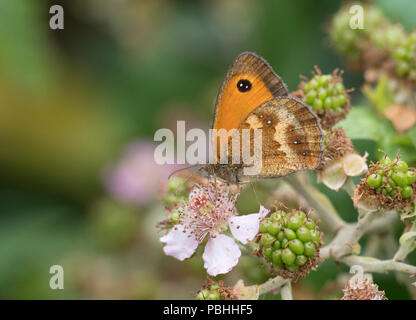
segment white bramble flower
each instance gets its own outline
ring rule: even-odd
[[[229,272],[237,264],[241,254],[240,248],[235,240],[245,244],[249,241],[253,240],[259,231],[260,220],[270,211],[261,206],[259,213],[238,216],[235,206],[236,200],[238,195],[230,195],[229,189],[224,187],[216,187],[212,185],[206,186],[195,185],[189,195],[188,202],[178,208],[180,214],[179,223],[174,226],[167,234],[159,240],[165,244],[163,249],[166,255],[172,256],[181,261],[192,256],[199,245],[205,243],[205,239],[208,238],[203,255],[204,265],[209,275],[215,276]],[[222,234],[229,229],[233,237]]]

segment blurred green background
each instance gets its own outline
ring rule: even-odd
[[[213,0],[209,1],[183,0],[76,0],[66,1],[0,0],[0,298],[51,298],[119,299],[190,298],[202,286],[205,276],[200,257],[183,263],[163,255],[155,227],[157,221],[163,219],[163,209],[155,194],[153,200],[134,204],[116,199],[106,187],[106,172],[123,156],[126,146],[135,141],[141,143],[152,140],[155,130],[164,127],[173,127],[177,120],[185,119],[196,126],[209,127],[211,120],[214,100],[221,81],[229,64],[241,51],[253,51],[265,57],[292,90],[296,90],[300,74],[309,76],[315,64],[327,73],[338,67],[345,67],[329,45],[325,29],[332,14],[339,9],[342,1]],[[380,0],[375,2],[392,18],[402,22],[410,30],[415,27],[415,1],[394,1]],[[337,276],[338,268],[330,262],[298,285],[305,297],[316,298],[325,283]],[[265,277],[248,258],[241,261],[241,267],[230,275],[230,285],[241,276],[251,282],[264,281]],[[378,276],[380,287],[392,298],[408,298],[407,291],[399,286],[391,276]],[[329,192],[330,197],[346,219],[352,221],[356,214],[346,194]],[[65,271],[65,290],[49,289],[49,267],[60,263]],[[64,7],[65,30],[49,30],[49,9],[55,3]],[[359,99],[362,76],[345,69],[345,86],[358,88],[353,95],[353,103]],[[356,146],[361,151],[373,146],[369,142],[357,141]],[[145,184],[154,177],[139,176]]]

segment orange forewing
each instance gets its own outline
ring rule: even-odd
[[[265,60],[253,53],[246,52],[239,55],[229,69],[221,86],[216,102],[213,126],[213,129],[237,129],[241,123],[248,115],[253,110],[262,103],[277,96],[288,96],[288,89],[279,76],[277,76],[269,65]],[[240,80],[246,80],[250,81],[251,86],[250,90],[243,92],[238,89],[237,85]]]

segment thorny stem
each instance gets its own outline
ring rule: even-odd
[[[341,261],[345,263],[350,266],[354,265],[358,265],[362,266],[365,272],[372,272],[385,273],[389,271],[397,271],[412,274],[416,273],[416,267],[408,264],[396,261],[392,259],[388,260],[380,260],[375,258],[369,257],[351,255],[341,259]]]
[[[326,196],[321,193],[310,185],[301,182],[297,175],[291,175],[284,178],[285,181],[297,192],[303,197],[316,212],[324,222],[328,224],[330,228],[334,231],[338,230],[345,226],[345,222],[340,218],[338,214],[332,206],[324,206],[323,203],[325,202],[330,203]],[[318,198],[321,198],[322,201],[319,201]]]
[[[414,221],[409,231],[403,234],[402,237],[408,234],[409,238],[402,243],[393,258],[394,261],[401,261],[405,260],[409,253],[414,250],[415,246],[415,237],[410,234],[411,233],[416,233],[416,224]]]
[[[371,223],[374,219],[378,211],[363,213],[361,210],[360,215],[361,217],[356,224],[346,224],[337,234],[330,244],[321,249],[321,257],[325,259],[329,258],[333,258],[338,260],[344,256],[348,255],[352,253],[352,246],[358,243],[359,240],[366,231]]]
[[[293,300],[292,292],[291,281],[288,281],[281,289],[281,294],[282,300]]]
[[[286,279],[280,276],[277,276],[277,277],[270,279],[264,283],[260,285],[259,286],[259,295],[261,295],[269,292],[279,288],[290,282],[290,280],[288,279]]]

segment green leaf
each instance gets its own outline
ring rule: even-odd
[[[354,107],[349,113],[346,119],[338,123],[336,127],[343,127],[347,135],[351,139],[360,139],[367,140],[380,141],[385,130],[376,115],[369,108],[359,107]]]
[[[390,105],[394,103],[394,98],[389,88],[388,83],[388,76],[382,76],[378,81],[377,86],[373,89],[370,87],[366,87],[363,92],[366,97],[370,100],[376,109],[380,114],[384,114],[384,112]]]
[[[408,134],[411,139],[414,146],[416,147],[416,126],[413,127],[413,128],[408,131]]]

